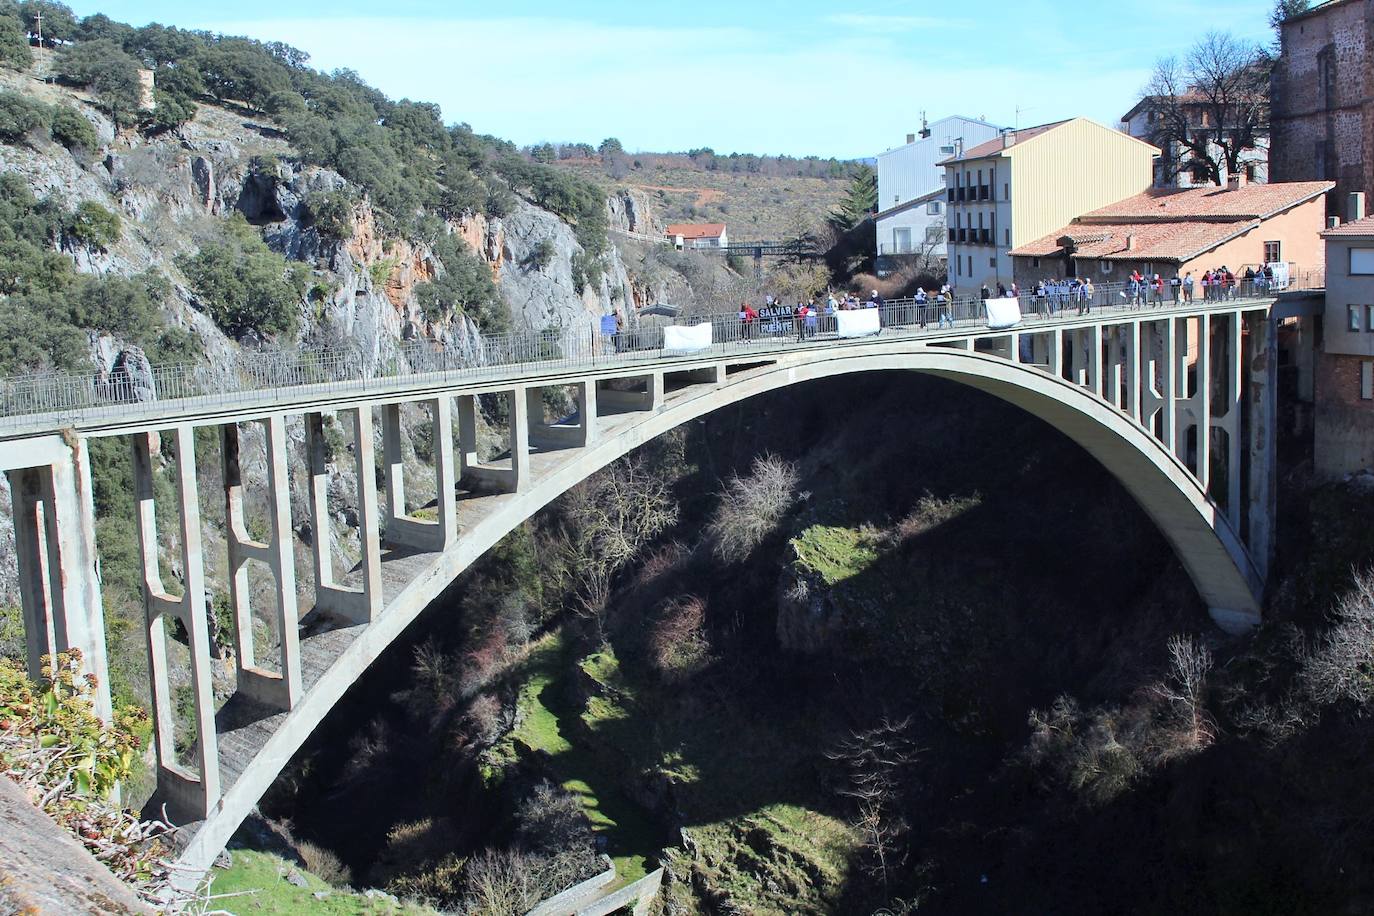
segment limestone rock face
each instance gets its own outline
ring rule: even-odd
[[[607,198],[607,206],[611,229],[618,231],[657,237],[664,235],[664,228],[654,215],[652,204],[647,193],[639,189],[620,189]]]

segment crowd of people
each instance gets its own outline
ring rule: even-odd
[[[756,309],[747,301],[741,303],[738,313],[743,339],[751,339],[757,334],[772,336],[795,331],[801,341],[820,333],[837,330],[835,316],[838,312],[867,309],[881,309],[885,304],[885,298],[875,289],[866,299],[852,292],[828,291],[822,304],[815,296],[788,306],[780,297],[765,295],[763,307]],[[926,327],[930,310],[940,327],[953,326],[947,306],[953,299],[952,289],[946,285],[933,294],[919,288],[915,296],[919,327]]]

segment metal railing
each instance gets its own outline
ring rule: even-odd
[[[791,314],[743,322],[736,311],[679,320],[686,325],[712,324],[711,348],[688,353],[665,349],[663,326],[642,326],[603,336],[592,324],[505,334],[459,343],[422,340],[399,343],[382,359],[369,359],[355,346],[278,350],[240,350],[228,364],[149,367],[143,371],[41,373],[0,379],[0,435],[111,419],[157,417],[175,402],[183,416],[191,409],[230,409],[272,405],[311,385],[328,391],[381,392],[433,376],[442,383],[509,381],[579,368],[631,367],[669,357],[746,355],[838,341],[837,320],[822,307],[804,319]],[[1063,320],[1164,307],[1204,307],[1269,299],[1276,292],[1243,280],[1204,299],[1199,288],[1190,302],[1180,293],[1176,300],[1166,285],[1163,295],[1120,283],[1095,285],[1092,297],[1072,292],[1041,296],[1022,293],[1023,331]],[[877,307],[882,338],[936,336],[950,330],[987,331],[986,304],[975,296],[957,296],[943,302],[936,297],[889,300]]]

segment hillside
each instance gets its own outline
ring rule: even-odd
[[[827,178],[766,174],[695,167],[679,161],[687,157],[662,156],[644,157],[644,163],[629,155],[621,177],[613,177],[600,158],[559,159],[554,166],[597,184],[611,194],[623,190],[641,193],[657,217],[651,229],[678,222],[721,222],[727,224],[731,238],[740,241],[796,238],[800,230],[817,231],[826,216],[840,201],[848,186],[848,176],[842,173]]]

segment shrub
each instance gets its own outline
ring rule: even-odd
[[[544,850],[556,852],[579,847],[590,853],[594,843],[591,824],[577,795],[544,779],[522,802],[516,812],[517,836],[525,847],[532,851]]]
[[[337,888],[346,888],[351,885],[353,880],[351,870],[331,851],[308,841],[302,841],[295,847],[307,870],[328,884]]]
[[[119,785],[133,777],[148,716],[136,707],[119,707],[108,726],[94,714],[93,695],[96,684],[94,675],[82,673],[79,649],[55,657],[45,656],[42,685],[31,684],[17,663],[0,659],[0,768],[30,796],[41,799],[40,807],[60,825],[70,832],[120,878],[149,900],[167,886],[168,871],[162,860],[161,825],[145,823],[107,800]]]
[[[311,193],[305,201],[313,226],[322,237],[342,241],[352,238],[354,225],[353,220],[353,201],[347,193],[339,190]]]
[[[509,311],[497,290],[489,266],[469,250],[460,238],[444,235],[435,240],[432,250],[444,268],[435,279],[416,285],[415,295],[426,317],[434,322],[456,312],[473,318],[485,333],[498,333],[509,328],[510,320]]]
[[[552,261],[556,254],[555,246],[550,239],[543,239],[535,245],[525,260],[526,269],[544,270]]]
[[[1305,693],[1321,704],[1348,702],[1362,709],[1374,699],[1374,569],[1355,575],[1352,586],[1337,603],[1333,624],[1303,656],[1300,681]]]
[[[755,459],[749,477],[743,478],[735,474],[728,480],[715,513],[707,528],[708,535],[714,542],[714,551],[719,558],[727,562],[742,560],[777,529],[794,501],[799,475],[795,465],[772,455],[766,455]]]
[[[51,115],[50,108],[17,92],[9,91],[0,91],[0,141],[7,143],[16,143],[38,131],[47,129]]]
[[[270,250],[239,213],[224,225],[221,237],[203,245],[197,254],[180,258],[177,263],[185,272],[207,313],[226,332],[237,336],[251,330],[267,334],[286,333],[294,329],[305,291],[306,271],[303,265],[289,263],[280,255]]]
[[[18,21],[8,16],[0,16],[0,67],[24,70],[30,66],[32,59],[28,37]]]
[[[146,130],[154,133],[174,129],[193,119],[197,110],[197,106],[191,97],[177,93],[173,93],[155,88],[155,107],[146,120]]]
[[[652,630],[649,645],[654,666],[660,675],[669,682],[682,681],[699,671],[708,662],[709,646],[705,633],[705,602],[695,596],[688,597],[669,603]]]
[[[83,244],[103,250],[117,242],[121,236],[122,228],[119,216],[93,201],[84,201],[78,205],[68,222],[67,229],[68,234]]]
[[[66,106],[58,106],[53,110],[51,122],[51,135],[54,140],[69,149],[78,148],[94,151],[100,144],[93,125],[76,110]]]

